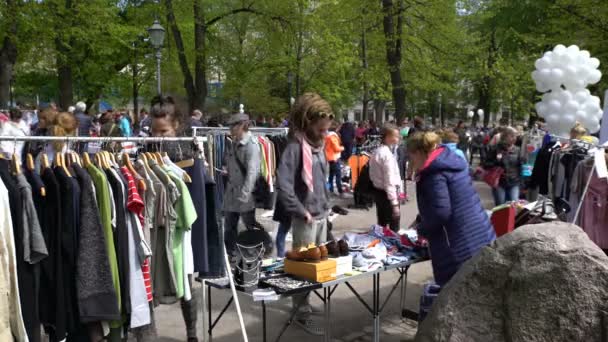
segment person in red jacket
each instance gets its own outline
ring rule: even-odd
[[[334,194],[334,177],[339,195],[343,197],[342,181],[340,159],[341,154],[344,149],[340,137],[337,133],[340,125],[335,121],[331,122],[330,130],[325,139],[325,152],[326,158],[329,164],[329,191]]]

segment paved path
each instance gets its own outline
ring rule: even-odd
[[[332,333],[335,341],[352,342],[371,341],[372,319],[368,312],[356,299],[346,287],[339,287],[332,298]],[[381,341],[388,342],[413,341],[417,326],[416,322],[401,319],[399,313],[399,294],[395,293],[391,302],[387,304],[385,311],[382,315],[382,328]],[[185,329],[179,304],[168,306],[160,306],[155,310],[159,341],[163,342],[186,341]],[[417,312],[419,298],[424,284],[432,280],[432,271],[429,261],[411,267],[408,276],[406,307]],[[349,215],[337,218],[334,222],[334,235],[339,238],[347,231],[366,231],[375,221],[375,207],[368,211],[351,209]],[[261,305],[241,296],[241,304],[247,331],[250,341],[262,341],[261,318]],[[214,341],[227,342],[242,341],[238,319],[233,306],[223,318],[214,331]],[[267,305],[269,340],[273,340],[287,317],[291,301],[281,301]],[[281,340],[291,342],[323,340],[309,335],[298,327],[290,326]],[[402,225],[412,222],[417,213],[413,186],[409,186],[412,200],[402,207]],[[352,284],[362,296],[371,304],[372,296],[371,292],[372,284],[371,279],[358,281]],[[381,293],[382,299],[389,292],[392,285],[397,279],[398,273],[394,271],[385,274],[381,279]],[[229,292],[213,291],[213,309],[217,314],[228,298]],[[492,207],[490,189],[482,183],[475,184],[486,207]],[[199,315],[198,326],[199,340],[203,341],[202,315]],[[312,295],[312,304],[322,310],[322,302]],[[271,221],[260,219],[268,227],[277,228]],[[342,200],[335,200],[336,203],[347,203]]]

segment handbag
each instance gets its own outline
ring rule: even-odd
[[[504,173],[504,169],[499,167],[494,167],[485,171],[485,172],[483,176],[483,181],[491,187],[496,189],[499,185],[499,183],[501,178]]]

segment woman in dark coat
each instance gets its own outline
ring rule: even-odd
[[[419,132],[408,140],[408,152],[416,174],[417,202],[419,210],[419,232],[429,240],[433,270],[436,283],[441,286],[445,285],[458,270],[464,262],[479,252],[481,248],[489,244],[496,238],[494,230],[485,211],[482,206],[479,196],[474,188],[469,174],[467,162],[447,148],[439,145],[440,139],[438,135],[432,132]]]

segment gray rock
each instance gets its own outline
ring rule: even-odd
[[[502,237],[466,263],[441,292],[434,304],[430,314],[420,326],[415,342],[502,342],[544,342],[601,341],[602,331],[602,311],[608,310],[608,257],[587,236],[579,227],[559,222],[525,226]]]

